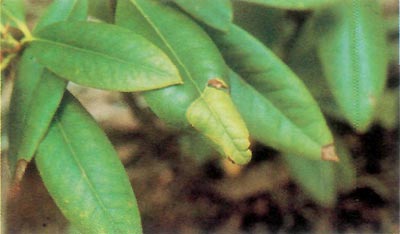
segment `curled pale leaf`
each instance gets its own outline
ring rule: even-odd
[[[249,149],[249,134],[245,124],[230,98],[229,94],[225,91],[214,87],[206,87],[202,95],[187,109],[187,117],[192,126],[198,130],[216,144],[218,150],[236,164],[244,164],[251,160],[251,152]]]

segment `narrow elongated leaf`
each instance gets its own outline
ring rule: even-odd
[[[109,90],[126,91],[134,91],[154,89],[174,84],[181,83],[181,81],[178,71],[165,54],[159,49],[142,37],[125,29],[114,26],[101,23],[77,22],[60,22],[46,27],[36,33],[36,38],[30,43],[35,55],[42,64],[58,75],[82,85]]]
[[[197,19],[214,28],[223,31],[227,31],[232,20],[233,12],[231,2],[230,0],[217,0],[219,1],[211,0],[200,0],[202,1],[194,0],[173,0],[176,4],[187,12],[192,16]]]
[[[272,147],[283,152],[288,152],[313,159],[320,159],[321,157],[323,147],[317,142],[306,135],[303,129],[307,127],[298,125],[280,109],[275,106],[270,100],[235,74],[233,72],[230,78],[231,78],[231,95],[234,102],[246,123],[252,137],[264,144]]]
[[[40,18],[34,30],[36,32],[42,29],[47,26],[57,22],[71,20],[85,20],[87,16],[88,8],[88,4],[87,0],[55,0],[51,4],[46,11]]]
[[[10,121],[9,126],[9,136],[10,142],[9,161],[11,170],[13,173],[17,161],[21,161],[21,166],[17,171],[16,179],[19,180],[25,170],[26,162],[30,162],[41,140],[44,136],[62,98],[66,84],[66,82],[40,65],[33,56],[32,51],[28,48],[24,53],[20,61],[18,69],[17,77],[15,81],[10,106],[9,117]]]
[[[258,41],[250,35],[236,26],[232,26],[228,34],[214,34],[214,38],[217,44],[219,44],[223,54],[228,64],[245,79],[252,88],[236,79],[235,84],[232,84],[232,97],[243,115],[252,135],[254,135],[265,144],[276,147],[280,150],[287,151],[297,150],[302,153],[298,155],[308,156],[315,159],[328,156],[324,154],[332,151],[332,147],[327,147],[333,143],[333,139],[320,110],[317,104],[301,81],[280,59]],[[267,100],[276,112],[270,116],[267,108],[262,116],[256,109],[265,108],[252,103],[260,102],[266,104]],[[277,116],[271,119],[275,123],[267,122],[264,123],[264,127],[256,126],[265,118],[271,118],[271,116]],[[270,128],[276,129],[276,134],[284,138],[282,139],[271,133]],[[248,108],[253,105],[253,109]],[[247,99],[247,102],[242,100]]]
[[[226,79],[226,70],[224,62],[216,47],[204,31],[188,17],[180,12],[170,7],[161,4],[154,0],[146,1],[140,0],[136,1],[123,0],[118,1],[116,13],[116,24],[127,28],[143,36],[158,46],[168,55],[178,68],[181,75],[184,81],[184,85],[174,86],[158,90],[145,93],[145,98],[151,108],[160,118],[173,125],[183,127],[188,125],[186,118],[186,113],[187,109],[192,102],[200,96],[208,81],[215,78]]]
[[[215,143],[222,154],[228,156],[229,159],[238,164],[244,164],[250,161],[251,157],[251,153],[249,149],[249,134],[246,126],[228,94],[223,90],[211,87],[206,87],[201,97],[191,104],[187,112],[187,118],[192,125]]]
[[[334,205],[336,197],[337,187],[336,189],[335,171],[334,166],[332,162],[310,160],[294,155],[283,155],[283,158],[287,165],[293,178],[303,187],[305,192],[309,194],[315,201],[324,206],[331,207]]]
[[[336,163],[334,166],[335,172],[335,176],[336,186],[338,191],[345,192],[354,189],[354,187],[356,183],[356,170],[352,160],[351,154],[347,148],[345,144],[341,139],[340,137],[335,137],[335,141],[336,141],[335,145],[337,149],[338,154],[340,158],[340,163]]]
[[[246,2],[255,3],[267,6],[293,10],[308,10],[327,6],[331,5],[331,4],[342,0],[239,0]]]
[[[18,25],[25,24],[25,15],[24,0],[2,0],[0,1],[1,7],[1,23],[2,25],[6,25],[8,24],[15,27],[18,27]]]
[[[316,21],[319,38],[318,49],[326,77],[331,90],[336,100],[344,115],[357,131],[366,131],[374,118],[374,111],[377,103],[383,91],[385,85],[387,60],[385,36],[382,18],[379,10],[380,8],[378,2],[374,0],[349,0],[319,13]]]
[[[229,96],[224,96],[222,104],[215,104],[218,100],[212,100],[207,96],[212,95],[203,93],[204,88],[209,84],[218,86],[218,84],[226,86],[224,80],[227,76],[227,70],[224,62],[216,47],[204,31],[188,17],[172,8],[156,1],[140,0],[132,0],[131,3],[127,1],[119,1],[117,6],[116,23],[131,29],[147,38],[164,50],[177,65],[184,80],[184,85],[168,87],[160,90],[145,93],[146,100],[157,115],[168,122],[180,127],[184,127],[188,125],[187,115],[194,126],[202,133],[211,138],[226,155],[239,163],[244,163],[249,157],[249,152],[243,149],[245,142],[238,146],[235,142],[236,138],[245,139],[248,134],[245,127],[237,128],[242,132],[238,133],[226,128],[210,133],[208,129],[221,126],[229,126],[232,124],[225,125],[228,116],[215,108],[219,106],[229,105]],[[206,115],[214,120],[211,125],[204,124],[203,119]],[[238,116],[233,107],[229,110],[234,116]],[[233,122],[240,124],[240,117],[235,117]],[[194,105],[189,111],[189,105]],[[216,141],[219,137],[222,141]]]
[[[74,227],[83,233],[103,234],[142,233],[140,219],[135,198],[130,183],[122,165],[115,151],[105,135],[90,116],[83,108],[70,94],[66,93],[61,106],[53,121],[48,133],[40,145],[35,159],[38,169],[46,187],[58,206]]]
[[[10,150],[9,159],[11,171],[15,176],[15,182],[18,182],[22,177],[28,162],[30,162],[41,140],[45,134],[49,126],[63,95],[66,84],[65,80],[62,79],[39,64],[32,52],[32,49],[28,48],[22,57],[18,71],[18,75],[14,87],[10,112]],[[86,0],[79,0],[77,1],[55,1],[50,7],[45,15],[43,15],[38,26],[43,26],[57,21],[72,20],[82,20],[87,17],[85,5]],[[75,5],[81,9],[74,11],[70,11]]]

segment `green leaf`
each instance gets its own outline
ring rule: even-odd
[[[96,17],[96,18],[105,22],[113,22],[113,5],[110,0],[89,0],[89,14],[92,16]]]
[[[87,0],[54,0],[50,6],[46,10],[44,14],[40,17],[36,26],[34,30],[34,33],[42,29],[47,26],[61,21],[84,20],[87,18],[88,4]]]
[[[215,78],[222,79],[226,79],[227,74],[224,62],[216,47],[206,33],[195,23],[188,17],[182,13],[166,5],[162,5],[156,1],[149,1],[137,0],[131,2],[127,0],[118,1],[116,13],[116,23],[121,26],[128,28],[150,40],[164,51],[171,59],[178,68],[181,75],[184,81],[184,85],[173,86],[158,90],[147,92],[144,95],[146,100],[153,111],[162,119],[168,123],[176,126],[183,127],[188,126],[186,115],[187,109],[193,101],[200,97],[202,92],[208,81]]]
[[[25,24],[25,13],[24,0],[1,0],[0,5],[1,3],[1,24],[5,26],[6,25],[8,24],[14,27],[18,27],[22,24]]]
[[[9,117],[10,121],[9,130],[10,149],[9,152],[9,162],[11,170],[14,175],[14,169],[18,161],[20,166],[17,168],[16,181],[21,179],[27,163],[31,160],[40,142],[44,136],[51,122],[53,116],[62,98],[66,86],[66,82],[40,65],[38,63],[32,53],[32,50],[28,48],[24,53],[20,61],[16,78],[14,83],[10,106]]]
[[[224,80],[227,76],[226,66],[216,47],[204,31],[189,18],[180,12],[168,6],[160,4],[156,1],[138,0],[132,0],[132,4],[127,1],[119,1],[117,6],[116,23],[120,25],[131,29],[147,38],[164,50],[177,65],[184,80],[184,84],[145,93],[145,97],[151,108],[159,117],[176,126],[184,127],[188,125],[187,115],[191,123],[203,134],[210,138],[222,150],[226,157],[230,157],[239,163],[243,163],[249,159],[249,152],[243,149],[245,142],[238,145],[230,143],[235,141],[236,137],[245,138],[247,131],[244,126],[239,128],[240,133],[233,133],[231,129],[222,128],[222,131],[209,132],[209,128],[223,126],[229,121],[226,114],[214,109],[220,105],[229,105],[229,96],[223,96],[222,103],[215,104],[220,100],[210,100],[209,88],[203,93],[204,88],[209,84],[215,83],[225,86]],[[203,116],[209,116],[213,121],[208,125],[203,123]],[[234,117],[234,122],[239,123],[241,117]],[[230,113],[235,113],[234,108],[230,106]],[[199,113],[199,108],[203,111],[201,118]]]
[[[61,106],[53,121],[48,133],[40,145],[35,160],[38,169],[46,187],[60,209],[73,226],[83,233],[103,234],[142,233],[139,213],[134,194],[124,168],[111,144],[103,132],[92,118],[72,95],[66,93]]]
[[[290,172],[293,177],[297,182],[304,190],[307,193],[317,202],[322,205],[327,207],[331,207],[334,205],[336,198],[336,187],[335,172],[333,162],[311,160],[296,156],[297,155],[283,155],[283,158],[288,167]]]
[[[380,7],[377,1],[373,0],[353,0],[344,2],[319,13],[316,17],[316,29],[319,36],[318,50],[326,77],[331,90],[343,114],[357,131],[363,132],[368,129],[374,118],[374,114],[376,106],[385,86],[387,64],[388,60],[386,52],[386,43],[382,17],[380,11]]]
[[[240,1],[259,4],[264,5],[269,7],[273,7],[286,9],[293,10],[307,10],[329,6],[333,3],[340,1],[338,0],[240,0]]]
[[[219,46],[228,64],[246,80],[247,84],[234,77],[231,81],[231,95],[247,124],[251,134],[263,143],[283,151],[290,152],[316,159],[320,158],[325,155],[326,147],[333,143],[332,135],[317,104],[301,81],[282,61],[260,42],[234,25],[227,34],[214,34],[214,39]],[[262,122],[263,127],[259,127]],[[269,121],[265,121],[268,117]]]
[[[201,97],[198,98],[189,108],[187,112],[187,117],[192,126],[197,129],[215,143],[219,151],[235,163],[240,164],[245,164],[249,162],[251,158],[251,151],[248,149],[250,144],[249,139],[249,134],[246,126],[228,94],[224,90],[211,87],[206,87]]]
[[[176,4],[187,12],[196,19],[204,23],[209,26],[222,31],[227,31],[231,23],[233,14],[232,5],[230,0],[217,0],[219,1],[211,0],[200,0],[202,1],[194,0],[173,0]]]
[[[385,91],[380,100],[377,109],[377,114],[376,118],[378,122],[382,126],[386,129],[392,130],[396,129],[399,123],[399,89],[397,88],[395,89],[389,89]]]
[[[340,162],[334,164],[335,174],[336,186],[338,191],[345,192],[354,189],[356,182],[356,170],[351,157],[351,153],[350,152],[346,146],[344,141],[342,141],[340,137],[335,137],[336,144],[335,144],[340,160]]]
[[[77,22],[60,22],[46,27],[36,33],[36,37],[31,43],[31,47],[35,55],[42,64],[55,73],[60,76],[82,85],[103,89],[121,91],[134,91],[154,89],[174,84],[181,83],[180,77],[175,67],[165,54],[159,49],[142,37],[125,29],[114,26],[101,23]]]

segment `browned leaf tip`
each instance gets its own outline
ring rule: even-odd
[[[339,158],[336,153],[335,148],[333,144],[329,144],[322,147],[321,156],[322,160],[328,161],[339,162]]]
[[[26,170],[27,166],[29,162],[23,159],[19,160],[18,161],[16,167],[16,168],[13,181],[14,184],[19,184],[23,177]]]

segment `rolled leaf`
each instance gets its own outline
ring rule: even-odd
[[[221,31],[227,31],[231,23],[233,15],[232,5],[230,0],[217,0],[219,1],[211,0],[173,0],[177,5],[187,12],[196,19],[206,24],[207,25],[212,27]]]
[[[245,127],[237,128],[241,133],[233,133],[231,129],[223,128],[210,134],[209,129],[222,126],[229,122],[227,114],[214,109],[220,105],[227,105],[230,100],[228,95],[222,97],[221,103],[215,104],[221,100],[210,100],[208,92],[203,90],[207,85],[226,86],[227,69],[221,55],[212,41],[204,31],[188,17],[174,9],[157,1],[139,0],[119,1],[117,6],[116,19],[116,24],[129,28],[142,35],[164,50],[176,64],[184,80],[184,85],[169,87],[145,93],[145,98],[151,108],[159,117],[176,126],[185,127],[190,121],[197,130],[215,142],[225,155],[238,163],[243,163],[249,159],[249,153],[241,147],[247,143],[236,145],[235,141],[238,136],[242,139],[246,138],[248,134]],[[208,116],[214,120],[208,125],[201,121],[204,116]],[[234,108],[229,111],[235,116],[239,116]],[[234,122],[239,123],[240,117],[235,117]],[[219,138],[224,140],[215,141]]]
[[[316,29],[319,36],[318,51],[329,86],[343,114],[355,129],[361,132],[366,131],[374,119],[375,108],[385,86],[386,76],[386,71],[388,60],[386,52],[386,44],[383,22],[378,1],[372,0],[348,0],[331,8],[320,12],[316,17]]]
[[[289,152],[298,151],[301,155],[316,159],[324,157],[331,152],[332,148],[327,146],[332,145],[333,141],[332,136],[323,116],[316,102],[300,79],[275,55],[260,42],[238,27],[232,26],[228,34],[214,34],[213,37],[220,48],[228,64],[245,79],[248,84],[241,82],[238,78],[234,79],[235,84],[231,84],[231,94],[234,101],[246,121],[252,135],[265,144],[273,146],[280,150]],[[274,114],[269,114],[269,109],[264,109],[267,101],[274,110]],[[256,126],[260,122],[264,122],[264,127]],[[275,123],[268,122],[263,119],[268,118]],[[260,114],[261,107],[266,113]],[[271,128],[275,130],[276,135],[272,134]]]
[[[293,10],[307,10],[324,7],[329,6],[333,3],[337,2],[342,0],[239,0],[246,2],[259,4],[264,5],[269,7],[273,7],[286,9]]]
[[[36,26],[35,25],[34,33],[40,30],[49,25],[62,21],[85,20],[87,17],[88,8],[88,4],[87,0],[54,0],[50,6],[46,10],[44,14],[40,17]]]
[[[32,51],[29,47],[24,53],[20,61],[16,78],[14,83],[10,106],[9,117],[9,139],[10,143],[9,160],[11,171],[14,174],[15,167],[18,161],[20,166],[17,169],[16,180],[18,181],[22,176],[27,163],[31,160],[40,142],[44,136],[48,128],[62,98],[66,85],[65,81],[40,65],[32,54]]]
[[[134,91],[155,89],[182,82],[176,68],[165,54],[151,43],[142,37],[134,33],[116,26],[100,23],[78,22],[60,22],[46,27],[42,30],[36,32],[35,37],[30,46],[40,63],[56,74],[79,84],[91,87],[109,90],[124,91]]]
[[[1,24],[4,26],[8,24],[14,27],[18,27],[22,24],[25,24],[25,13],[24,0],[2,0],[0,1],[1,7],[0,6],[1,12]]]
[[[223,90],[212,87],[206,87],[201,97],[191,104],[187,112],[187,118],[192,125],[215,143],[218,149],[222,154],[227,156],[232,162],[239,164],[245,164],[249,162],[251,158],[251,152],[249,149],[250,144],[249,139],[249,133],[245,124],[228,94]]]
[[[46,187],[58,206],[70,223],[82,233],[105,234],[142,233],[140,219],[135,197],[123,166],[119,160],[115,151],[105,135],[85,109],[67,92],[46,136],[40,145],[35,159],[37,167]]]

